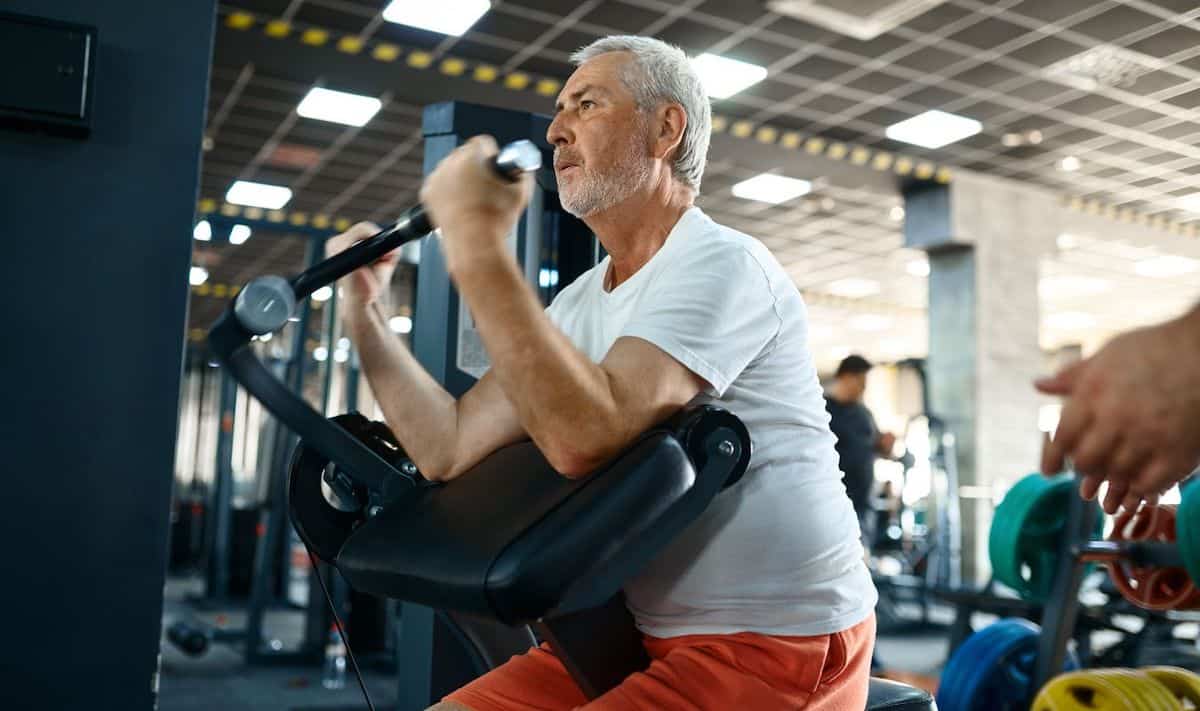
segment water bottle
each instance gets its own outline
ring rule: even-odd
[[[346,683],[346,649],[338,632],[336,626],[331,626],[330,635],[325,650],[325,658],[322,685],[328,689],[342,689]]]

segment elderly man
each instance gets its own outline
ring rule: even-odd
[[[704,89],[681,49],[643,37],[608,37],[575,53],[576,69],[559,95],[549,133],[562,205],[592,228],[609,256],[570,285],[544,311],[502,242],[524,206],[531,184],[504,185],[485,166],[497,149],[492,139],[478,136],[447,157],[427,179],[420,197],[439,225],[448,271],[472,310],[493,364],[491,370],[457,401],[441,388],[394,338],[376,305],[395,263],[389,260],[347,276],[344,319],[389,424],[426,477],[454,479],[501,446],[530,437],[562,476],[581,477],[631,444],[640,433],[689,403],[717,403],[742,417],[754,441],[754,458],[742,482],[718,496],[707,512],[624,590],[653,664],[590,704],[545,646],[514,658],[433,706],[441,711],[528,709],[861,709],[865,705],[876,596],[863,560],[855,515],[842,483],[818,378],[808,348],[805,304],[788,276],[761,242],[711,221],[694,203],[705,164],[711,117]],[[372,233],[374,225],[360,225],[330,243],[335,252]]]

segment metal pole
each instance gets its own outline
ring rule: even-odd
[[[1085,502],[1072,491],[1068,507],[1067,523],[1059,548],[1058,566],[1050,596],[1044,608],[1038,653],[1034,668],[1032,695],[1063,669],[1068,643],[1073,634],[1079,610],[1079,591],[1085,568],[1084,562],[1075,554],[1080,544],[1087,541],[1094,526],[1096,514],[1095,506]]]
[[[294,446],[294,436],[285,427],[277,427],[273,448],[271,479],[258,526],[254,576],[251,587],[251,597],[247,622],[245,657],[247,664],[253,664],[263,658],[263,621],[266,609],[275,599],[284,554],[281,550],[286,540],[288,517],[285,507],[288,467],[288,453]],[[305,347],[311,310],[311,300],[305,300],[301,305],[299,319],[295,329],[286,372],[286,385],[295,393],[302,393],[306,352]],[[306,257],[307,268],[320,262],[325,238],[315,236],[309,240]]]
[[[232,523],[232,500],[233,478],[232,463],[233,433],[237,392],[237,384],[227,372],[223,371],[220,385],[219,416],[220,427],[218,437],[211,533],[208,543],[209,557],[206,595],[210,599],[224,599],[228,596],[230,535]]]

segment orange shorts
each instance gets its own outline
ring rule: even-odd
[[[875,615],[851,628],[834,634],[814,636],[770,636],[752,633],[725,635],[694,635],[662,639],[644,635],[644,644],[653,662],[647,670],[629,676],[618,686],[589,703],[559,660],[544,645],[516,657],[445,698],[478,711],[532,710],[537,711],[588,711],[673,710],[798,709],[829,711],[860,711],[865,708],[871,659],[875,636]]]

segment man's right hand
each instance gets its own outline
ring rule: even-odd
[[[338,281],[341,291],[339,295],[346,313],[363,309],[386,298],[390,283],[399,258],[399,250],[394,250],[373,263],[360,268]],[[373,235],[381,229],[371,222],[361,222],[356,224],[347,231],[327,240],[325,250],[327,258],[346,250],[354,244]]]

